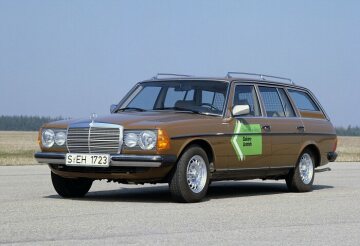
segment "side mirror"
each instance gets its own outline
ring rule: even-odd
[[[235,105],[232,110],[232,112],[233,116],[246,115],[250,113],[250,109],[249,105]]]
[[[117,105],[116,104],[112,104],[110,107],[110,113],[114,113],[112,112],[116,109]]]

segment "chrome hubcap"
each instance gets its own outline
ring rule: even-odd
[[[300,160],[299,167],[300,172],[300,176],[304,184],[309,184],[311,181],[313,177],[313,173],[314,171],[313,166],[313,162],[311,157],[308,153],[304,153],[306,154],[303,154]]]
[[[187,182],[189,187],[194,193],[198,193],[202,191],[205,186],[207,178],[207,170],[206,165],[204,160],[201,156],[197,155],[194,155],[189,161],[187,167]]]

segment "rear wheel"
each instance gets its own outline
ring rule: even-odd
[[[178,162],[174,173],[169,183],[170,190],[172,195],[174,199],[180,202],[198,202],[202,200],[206,195],[209,184],[209,163],[208,158],[205,151],[201,147],[197,146],[191,146],[183,153]]]
[[[305,150],[301,155],[295,168],[291,171],[286,179],[286,183],[288,188],[290,191],[299,192],[307,192],[312,190],[313,188],[314,175],[315,159],[313,153],[309,150]]]
[[[86,195],[86,194],[90,189],[92,185],[93,180],[81,178],[74,178],[76,179],[62,177],[52,172],[51,171],[51,175],[52,183],[57,193],[61,196],[65,198],[71,198],[82,197]]]

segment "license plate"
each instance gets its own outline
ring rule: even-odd
[[[84,166],[103,167],[108,167],[110,162],[110,155],[104,154],[66,154],[66,165],[71,166]]]

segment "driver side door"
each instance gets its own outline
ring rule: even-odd
[[[250,110],[248,114],[233,117],[229,125],[230,129],[234,129],[230,135],[231,149],[229,157],[228,168],[231,169],[257,169],[268,168],[270,163],[269,162],[271,154],[271,138],[268,133],[269,129],[269,124],[268,119],[264,116],[257,87],[253,84],[238,83],[233,86],[235,86],[232,104],[232,108],[236,105],[249,105]]]

